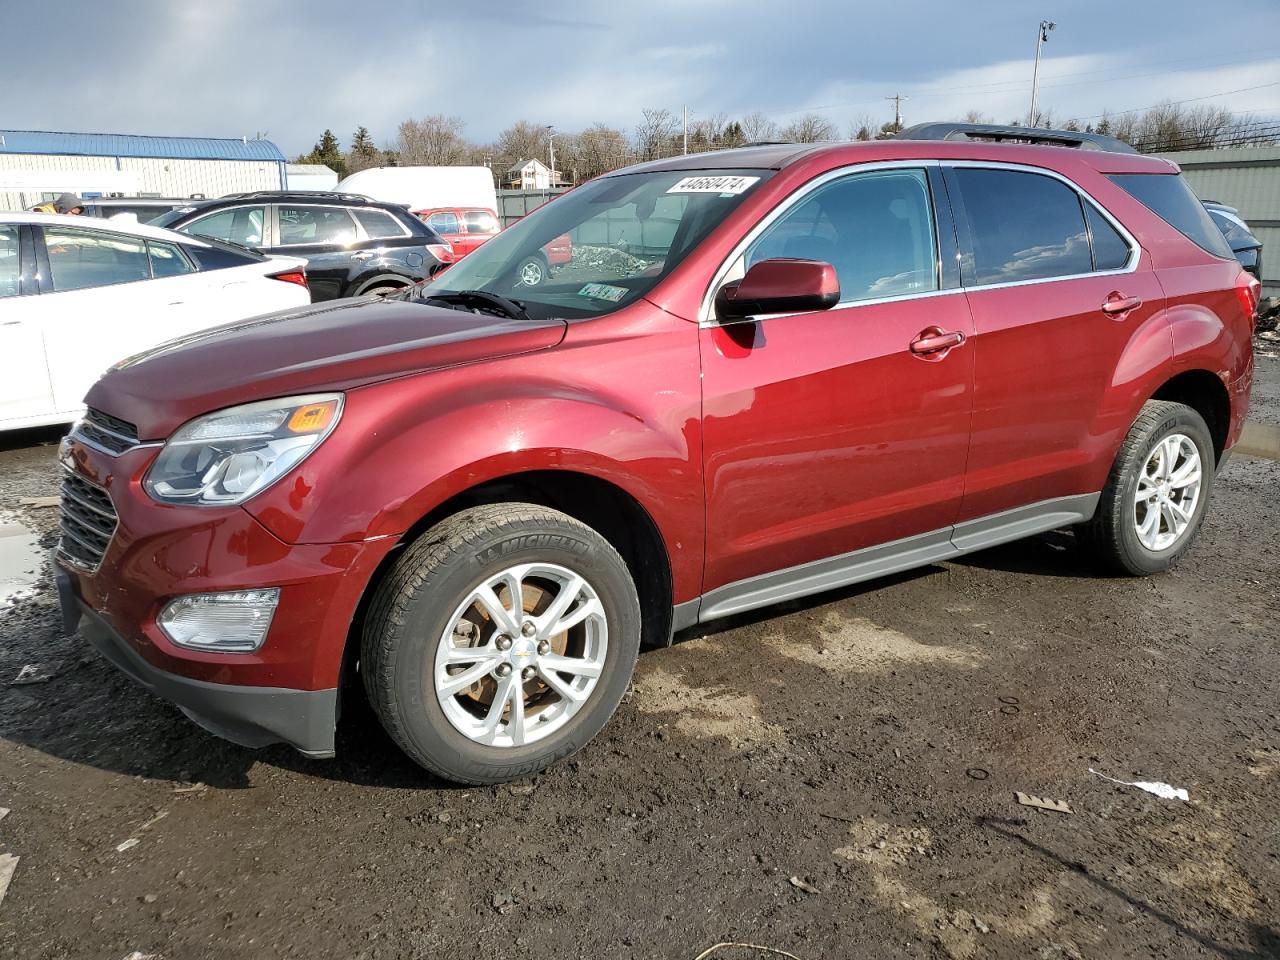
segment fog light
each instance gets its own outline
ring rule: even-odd
[[[279,598],[278,587],[243,591],[189,595],[176,598],[167,604],[158,617],[158,624],[166,636],[176,645],[191,649],[215,652],[240,653],[257,651],[265,639]]]

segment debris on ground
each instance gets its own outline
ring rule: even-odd
[[[513,909],[517,902],[513,895],[507,893],[497,892],[492,895],[491,902],[491,906],[500,914],[504,915],[508,913]]]
[[[779,949],[760,945],[742,942],[723,942],[716,944],[696,956],[693,960],[704,960],[713,954],[726,948],[737,949],[746,949],[786,958],[790,960],[801,960],[796,955]]]
[[[1165,799],[1189,801],[1188,791],[1184,788],[1176,788],[1169,784],[1162,782],[1141,781],[1133,782],[1124,781],[1112,778],[1089,767],[1089,772],[1103,779],[1116,784],[1135,787]]]
[[[196,782],[194,783],[174,786],[173,793],[178,794],[187,794],[205,792],[209,787],[202,782]]]
[[[1015,792],[1015,799],[1019,804],[1046,811],[1070,814],[1074,813],[1067,801],[1045,798],[1020,792]]]
[[[61,496],[43,496],[39,497],[28,497],[20,498],[19,503],[24,506],[32,508],[47,508],[58,507],[61,502]]]
[[[117,852],[125,852],[138,844],[140,840],[136,838],[130,838],[118,844],[115,848]]]
[[[0,854],[0,904],[2,904],[15,871],[20,858],[16,856],[8,854]]]
[[[819,889],[808,881],[797,876],[793,876],[788,880],[792,886],[807,894],[816,895],[820,893]]]
[[[529,796],[533,794],[536,788],[533,784],[515,784],[508,787],[508,792],[514,796]]]
[[[6,808],[0,807],[0,822],[10,813],[10,809]]]
[[[48,682],[55,674],[52,668],[37,663],[24,665],[9,683],[14,686],[20,686]]]

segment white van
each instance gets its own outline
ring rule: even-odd
[[[413,212],[443,207],[476,208],[497,212],[497,200],[492,171],[485,166],[400,166],[372,168],[359,171],[341,180],[335,189],[339,192],[363,195],[379,201],[407,205]]]

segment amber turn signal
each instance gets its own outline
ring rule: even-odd
[[[291,416],[286,427],[291,433],[306,434],[323,431],[332,423],[337,411],[337,401],[326,401],[321,403],[309,404],[298,408]]]

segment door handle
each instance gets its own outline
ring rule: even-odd
[[[962,332],[945,332],[935,326],[921,332],[910,344],[910,351],[919,356],[924,356],[942,353],[956,347],[963,345],[966,339]]]
[[[1101,305],[1102,312],[1110,317],[1118,318],[1142,305],[1141,298],[1134,296],[1125,296],[1117,292],[1112,292]]]
[[[369,259],[374,255],[370,252],[366,251],[359,251],[352,254],[352,259],[361,261]]]

